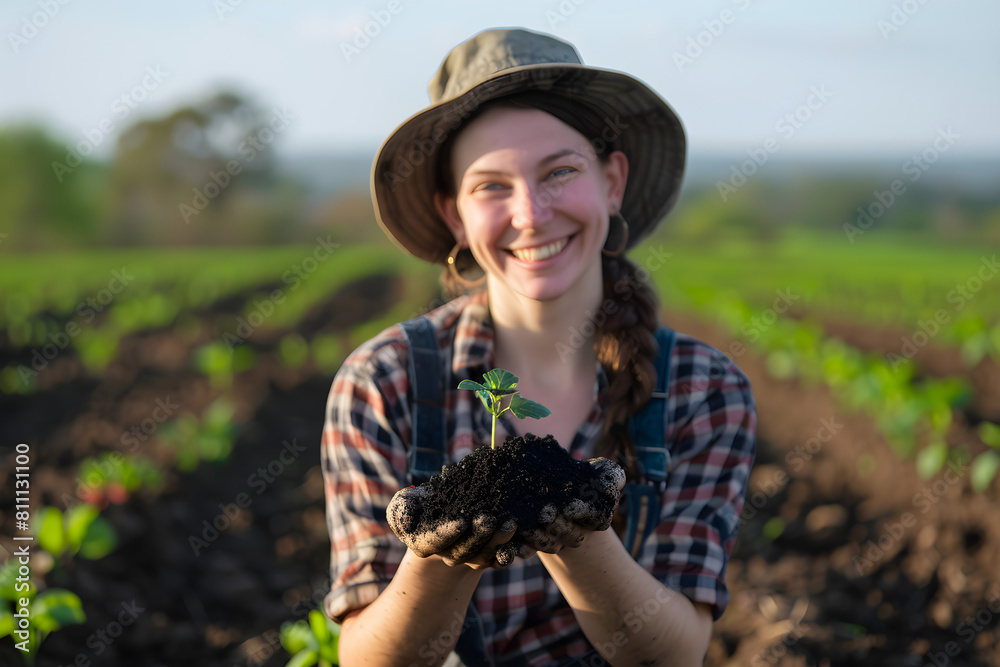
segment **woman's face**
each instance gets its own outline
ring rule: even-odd
[[[608,233],[609,216],[620,207],[627,174],[627,161],[623,153],[615,152],[605,162],[599,161],[586,137],[556,118],[540,110],[498,107],[486,111],[463,129],[455,139],[450,161],[455,180],[455,196],[438,195],[438,207],[459,244],[468,246],[481,267],[488,273],[491,297],[506,292],[537,300],[549,300],[580,290],[593,289],[595,277],[599,297],[601,281],[601,250]]]

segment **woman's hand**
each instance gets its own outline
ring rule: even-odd
[[[561,511],[553,504],[544,505],[539,512],[536,528],[529,532],[522,532],[517,536],[524,543],[517,555],[525,558],[536,552],[557,553],[564,548],[577,548],[589,532],[604,530],[609,527],[626,481],[625,473],[621,467],[607,458],[595,458],[587,461],[594,469],[595,475],[591,488],[582,490],[581,497],[569,502]],[[613,506],[610,514],[606,511],[609,503]]]
[[[552,502],[539,508],[535,528],[518,532],[517,521],[511,516],[478,515],[470,520],[465,517],[430,521],[423,514],[424,500],[430,492],[425,486],[411,486],[396,493],[386,511],[390,527],[414,554],[423,558],[437,556],[450,566],[464,564],[475,569],[508,566],[516,557],[527,558],[537,552],[556,553],[565,548],[577,547],[589,532],[609,528],[625,481],[625,474],[620,466],[605,457],[587,460],[594,472],[591,484],[579,490],[579,496],[560,509]]]
[[[470,521],[464,518],[429,523],[422,515],[422,501],[429,491],[423,486],[414,486],[400,490],[393,498],[387,510],[387,518],[391,528],[410,550],[422,558],[438,556],[449,566],[464,564],[475,569],[483,569],[491,567],[504,567],[510,564],[517,553],[517,547],[509,542],[516,532],[517,524],[513,517],[499,517],[483,514],[477,516]]]

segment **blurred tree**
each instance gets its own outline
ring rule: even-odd
[[[84,159],[74,160],[75,167],[65,168],[67,150],[40,128],[28,126],[0,130],[0,234],[6,234],[3,243],[6,249],[34,249],[92,242],[101,232],[102,213],[99,199],[94,195],[104,174],[104,168],[97,163]],[[63,165],[63,171],[53,165]]]
[[[367,190],[355,189],[348,189],[337,194],[319,206],[308,221],[317,228],[333,231],[340,242],[349,243],[385,244],[391,247],[391,243],[376,223],[370,194]]]
[[[713,187],[696,193],[668,219],[667,234],[673,238],[694,243],[715,243],[727,239],[738,241],[765,241],[774,238],[777,225],[776,219],[765,214],[762,203],[750,192],[752,186],[747,185],[735,195],[728,197],[728,201],[723,201]]]
[[[234,92],[220,92],[202,102],[175,110],[164,117],[142,121],[124,130],[118,140],[118,149],[110,169],[113,242],[124,244],[164,243],[168,244],[252,242],[264,228],[273,226],[273,209],[265,205],[265,191],[273,185],[274,141],[288,120],[277,118]]]

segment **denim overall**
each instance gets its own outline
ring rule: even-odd
[[[623,542],[634,558],[638,557],[643,544],[659,523],[660,498],[665,487],[671,460],[664,429],[674,331],[662,325],[656,333],[659,351],[655,364],[657,371],[656,387],[649,402],[629,422],[639,464],[640,479],[626,483],[623,499],[627,506],[627,525]],[[433,326],[425,315],[400,323],[409,344],[409,376],[411,388],[411,408],[413,443],[408,455],[408,470],[412,484],[420,484],[439,472],[445,464],[447,443],[443,402],[444,392],[437,340]],[[455,651],[466,667],[493,667],[497,664],[487,653],[482,621],[474,603],[470,603]],[[561,662],[559,667],[597,667],[609,664],[594,650],[581,657]],[[504,661],[504,665],[518,665],[516,661]]]

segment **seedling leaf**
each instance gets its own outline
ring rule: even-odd
[[[68,509],[64,517],[65,530],[66,540],[75,553],[83,542],[88,530],[93,522],[99,516],[99,511],[97,507],[88,503],[81,503]]]
[[[56,588],[51,588],[39,594],[34,600],[31,607],[32,617],[38,629],[44,633],[48,633],[70,624],[80,624],[86,622],[86,616],[82,608],[82,604],[78,596],[68,590]]]
[[[978,432],[980,439],[986,444],[995,448],[1000,448],[1000,426],[991,422],[984,421],[979,424]]]
[[[781,536],[785,529],[785,521],[780,517],[771,517],[765,524],[762,530],[762,534],[765,539],[772,542]]]
[[[517,376],[510,372],[503,369],[492,369],[485,376],[487,387],[492,390],[511,390],[516,388],[519,380]]]
[[[93,560],[102,558],[111,552],[117,545],[117,535],[112,525],[105,519],[97,516],[89,526],[81,543],[79,553],[81,557]]]
[[[971,476],[970,478],[972,489],[978,493],[984,492],[994,481],[1000,468],[1000,453],[990,450],[980,454],[972,463]]]
[[[519,395],[514,395],[510,400],[509,408],[515,416],[522,419],[527,418],[541,419],[551,414],[551,410],[541,404],[531,400],[523,398]]]
[[[308,620],[313,633],[321,645],[326,643],[330,637],[330,633],[325,616],[316,609],[309,611]]]
[[[21,597],[33,598],[36,591],[36,587],[33,580],[28,579],[28,591],[17,591],[17,580],[19,565],[18,559],[14,558],[10,558],[3,566],[0,566],[0,598],[14,601]],[[0,604],[0,610],[4,606]]]
[[[312,636],[309,628],[304,621],[297,621],[295,622],[287,622],[282,625],[280,635],[280,641],[284,649],[290,654],[294,655],[309,648],[309,638]]]
[[[918,473],[923,479],[930,479],[939,472],[946,462],[948,454],[948,447],[945,442],[938,441],[927,446],[922,449],[917,456],[916,464]]]
[[[487,387],[479,383],[475,382],[471,380],[466,379],[462,380],[458,386],[459,389],[463,389],[477,391],[486,391]]]
[[[476,392],[481,401],[487,409],[492,415],[494,412],[494,399],[493,395],[489,391],[484,389]]]
[[[57,558],[66,548],[63,518],[61,511],[53,507],[45,507],[38,513],[42,516],[36,518],[40,525],[38,537],[40,546]]]
[[[15,621],[12,612],[4,608],[0,608],[0,638],[10,635],[15,629]]]
[[[296,654],[286,663],[286,667],[310,667],[318,662],[318,655],[316,651],[304,651]]]
[[[459,385],[459,389],[474,389],[484,405],[493,417],[492,422],[491,448],[496,448],[496,422],[503,412],[510,410],[519,418],[531,417],[538,418],[548,416],[552,412],[540,404],[523,398],[515,391],[518,383],[518,377],[512,373],[503,369],[494,369],[487,372],[484,376],[486,386],[464,379]],[[510,395],[510,400],[504,401],[504,396]]]

